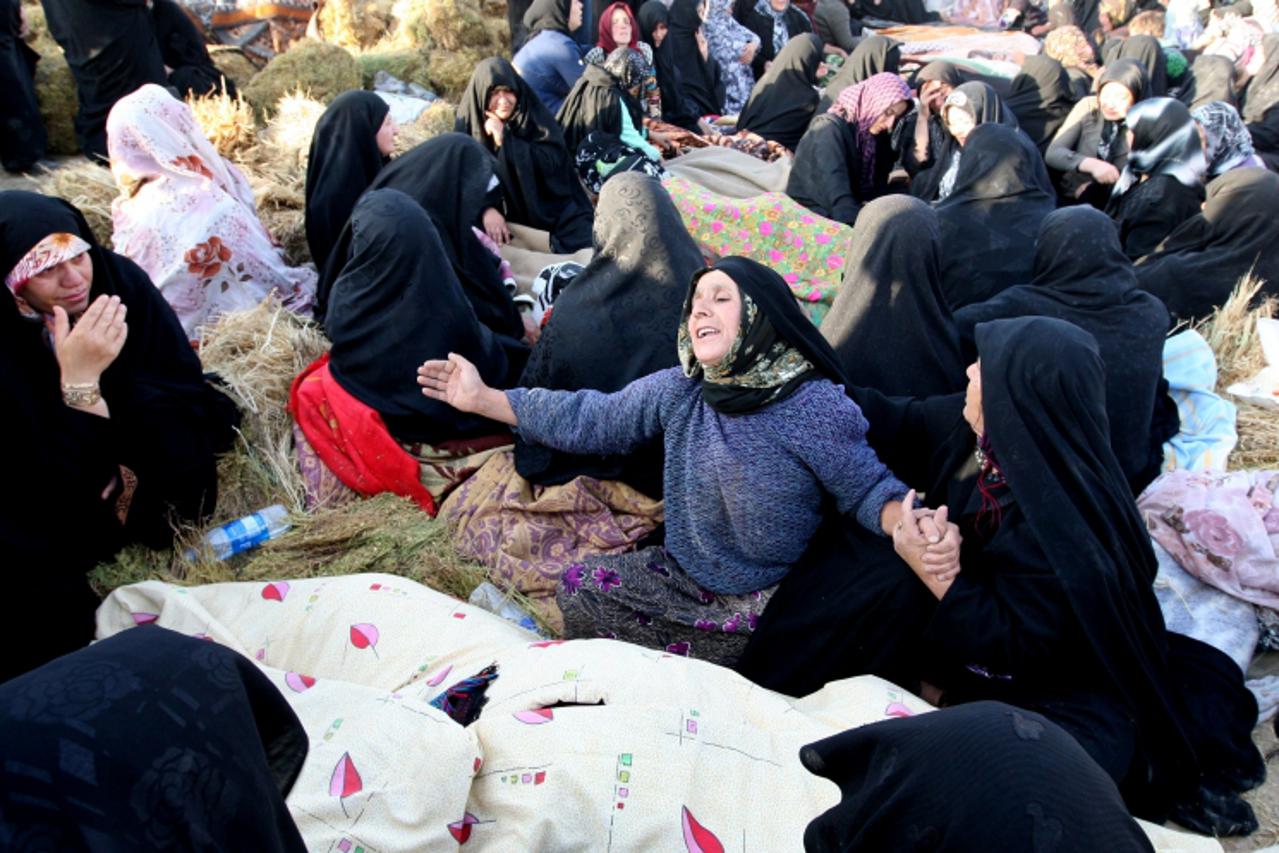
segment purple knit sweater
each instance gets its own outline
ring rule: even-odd
[[[518,419],[518,432],[524,440],[571,453],[621,455],[656,436],[665,435],[664,489],[666,549],[703,588],[719,594],[741,594],[774,586],[803,554],[820,521],[823,494],[832,494],[841,513],[854,515],[865,528],[881,534],[880,515],[886,501],[903,497],[908,489],[880,461],[864,439],[868,425],[856,404],[836,385],[824,379],[806,382],[788,398],[746,415],[721,415],[703,402],[699,382],[686,378],[678,367],[642,377],[616,393],[516,388],[505,392]]]

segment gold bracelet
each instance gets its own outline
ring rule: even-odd
[[[63,383],[61,387],[63,402],[68,406],[78,408],[90,408],[96,405],[102,399],[98,382],[77,384]]]

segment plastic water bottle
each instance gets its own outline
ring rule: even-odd
[[[205,537],[205,544],[217,559],[224,560],[235,554],[254,548],[266,541],[280,536],[290,528],[287,508],[279,503],[210,530]],[[187,558],[195,558],[195,551],[188,549]]]
[[[469,596],[468,602],[472,605],[493,613],[529,631],[540,634],[538,626],[533,618],[490,582],[482,582]]]

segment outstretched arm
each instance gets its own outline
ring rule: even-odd
[[[462,356],[451,352],[447,360],[428,360],[418,368],[418,383],[422,388],[422,393],[429,398],[444,402],[460,411],[474,414],[512,426],[518,426],[518,420],[505,393],[487,386],[483,381],[474,365]]]

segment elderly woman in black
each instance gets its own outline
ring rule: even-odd
[[[914,401],[855,391],[872,426],[870,437],[884,459],[959,525],[964,537],[959,574],[944,582],[922,569],[915,586],[934,598],[923,614],[911,613],[900,599],[895,609],[871,609],[851,591],[867,583],[884,586],[867,574],[863,555],[845,551],[783,580],[760,621],[738,669],[760,684],[799,696],[830,680],[884,669],[885,650],[864,645],[869,622],[890,622],[894,628],[879,640],[897,646],[892,675],[946,706],[990,698],[1043,715],[1069,732],[1117,784],[1133,814],[1160,822],[1169,817],[1199,832],[1242,835],[1257,827],[1250,808],[1238,795],[1264,779],[1264,766],[1251,738],[1257,706],[1236,664],[1214,648],[1166,630],[1152,587],[1157,568],[1148,533],[1111,446],[1105,408],[1103,363],[1093,337],[1066,321],[1039,317],[995,321],[976,327],[977,362],[970,366],[967,393]],[[888,571],[888,563],[877,563],[871,575]],[[914,683],[904,680],[914,662]]]
[[[551,249],[558,253],[571,253],[591,245],[592,207],[573,171],[573,158],[558,122],[510,63],[499,57],[479,62],[458,107],[455,131],[468,134],[484,145],[496,160],[495,172],[500,182],[506,220],[550,232]]]
[[[144,272],[129,260],[99,247],[80,212],[62,200],[22,191],[0,192],[0,262],[6,285],[0,292],[0,404],[5,412],[5,445],[11,448],[10,475],[21,486],[6,490],[0,502],[0,545],[5,553],[7,591],[12,600],[41,611],[41,642],[22,635],[25,620],[8,620],[2,637],[7,649],[0,681],[90,641],[95,600],[84,573],[131,541],[164,548],[172,541],[173,524],[201,519],[212,512],[216,499],[215,455],[230,448],[237,414],[231,401],[208,384],[176,316]]]

